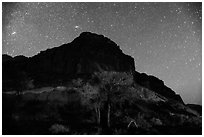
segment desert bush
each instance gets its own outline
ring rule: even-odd
[[[88,108],[88,109],[93,110],[94,110],[97,123],[100,124],[100,111],[101,105],[99,91],[98,87],[94,86],[92,86],[88,83],[84,84],[84,85],[81,90],[81,100],[82,104]]]
[[[142,113],[138,113],[136,118],[136,122],[140,128],[147,129],[149,129],[151,126],[152,125],[148,122],[147,121],[145,118],[145,115]]]
[[[126,92],[127,86],[131,85],[133,81],[133,79],[131,75],[127,73],[117,72],[97,72],[92,76],[92,80],[89,81],[85,83],[79,81],[79,83],[84,83],[82,84],[78,84],[83,86],[80,87],[81,100],[83,105],[87,106],[90,109],[95,111],[95,114],[96,120],[99,125],[101,124],[101,120],[106,121],[107,121],[108,125],[107,125],[109,128],[111,119],[110,116],[112,112],[113,114],[112,109],[117,105],[122,105],[122,102],[127,101],[130,96],[125,95],[130,93]]]
[[[151,120],[152,124],[158,126],[159,126],[163,125],[162,121],[160,119],[153,117]]]
[[[122,72],[113,72],[115,71],[110,72],[105,71],[100,73],[95,73],[95,74],[98,78],[102,84],[111,83],[115,85],[129,85],[133,84],[133,77],[130,73]]]
[[[59,124],[56,124],[52,125],[49,129],[49,131],[53,134],[62,134],[69,133],[70,130],[69,127]]]

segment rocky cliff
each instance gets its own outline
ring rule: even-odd
[[[28,70],[31,71],[36,70],[40,72],[47,72],[54,73],[69,74],[92,73],[96,71],[102,71],[106,70],[111,71],[135,71],[134,63],[134,59],[127,55],[125,55],[115,43],[109,39],[101,35],[94,34],[89,32],[84,32],[78,37],[73,41],[71,43],[62,45],[62,46],[44,51],[37,55],[31,58],[29,63]]]

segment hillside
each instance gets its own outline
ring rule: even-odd
[[[164,85],[163,81],[153,76],[137,72],[134,63],[134,59],[130,56],[124,54],[117,44],[104,36],[88,32],[84,32],[70,43],[44,51],[32,57],[17,56],[13,58],[3,54],[2,74],[3,80],[3,112],[3,134],[201,134],[201,128],[202,124],[200,110],[199,112],[191,106],[187,105],[183,102],[181,97],[168,87]]]

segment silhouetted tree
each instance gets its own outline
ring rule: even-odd
[[[99,95],[100,93],[101,102],[103,102],[105,109],[107,113],[107,126],[109,129],[110,125],[110,118],[111,108],[115,103],[120,101],[125,98],[123,98],[121,97],[120,86],[128,85],[132,84],[133,80],[132,76],[126,73],[112,72],[102,72],[104,73],[100,73],[97,75],[101,81],[100,86],[101,84],[100,90],[101,88]]]
[[[92,107],[95,111],[96,116],[98,125],[101,125],[101,119],[106,119],[105,126],[109,128],[110,126],[111,120],[110,122],[111,117],[110,116],[112,107],[119,102],[123,102],[126,98],[127,101],[128,96],[125,95],[126,93],[120,90],[121,85],[122,86],[126,86],[132,84],[133,80],[132,76],[126,73],[112,72],[102,72],[98,73],[95,73],[95,77],[94,78],[99,80],[97,83],[97,85],[93,86],[87,83],[83,88],[83,92],[82,93],[84,98],[83,99],[83,104],[88,104],[88,106]],[[106,115],[101,115],[104,114]]]
[[[98,89],[95,87],[94,87],[87,83],[83,88],[83,93],[82,91],[83,97],[83,104],[90,106],[93,110],[94,109],[95,112],[98,125],[100,125],[101,114],[100,110],[101,106],[101,101]]]

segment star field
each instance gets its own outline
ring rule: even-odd
[[[65,43],[69,43],[83,31],[89,31],[105,35],[118,44],[124,53],[128,54],[134,57],[137,71],[153,75],[163,80],[165,84],[181,95],[183,99],[186,103],[197,103],[201,104],[201,96],[202,90],[201,77],[202,39],[202,3],[103,3],[98,3],[3,3],[2,6],[2,31],[3,29],[2,36],[2,53],[14,56],[19,55],[32,56],[45,49],[59,46]]]

